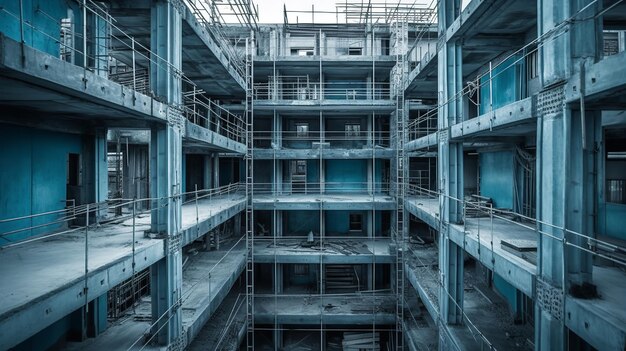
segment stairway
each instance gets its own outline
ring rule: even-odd
[[[355,270],[355,267],[351,265],[346,265],[334,264],[334,265],[325,265],[325,279],[326,293],[346,293],[358,291],[362,288]]]

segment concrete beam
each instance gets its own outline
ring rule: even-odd
[[[183,309],[187,312],[183,318],[183,327],[185,331],[187,345],[191,344],[195,337],[199,334],[203,327],[219,307],[245,268],[245,250],[235,249],[225,256],[218,269],[215,270],[208,279],[210,282],[209,289],[198,291],[194,294],[187,290],[188,297],[187,304],[183,303]],[[196,267],[204,276],[204,271],[206,267]]]
[[[396,208],[395,200],[391,197],[387,195],[376,195],[375,198],[370,195],[346,194],[336,194],[314,195],[294,194],[281,196],[255,195],[253,202],[254,210],[318,210],[322,208],[325,210],[393,210]]]
[[[324,148],[321,152],[319,148],[314,148],[310,149],[254,149],[254,160],[270,160],[277,159],[282,160],[305,159],[319,159],[321,154],[324,159],[372,159],[372,157],[379,159],[390,159],[396,155],[394,149],[384,148],[342,149]]]
[[[17,42],[4,36],[0,36],[0,71],[2,75],[24,82],[18,86],[11,84],[0,84],[0,98],[3,104],[23,107],[44,109],[50,113],[61,113],[71,117],[85,120],[96,119],[114,119],[137,120],[140,127],[144,127],[146,121],[163,123],[167,121],[167,105],[147,96],[137,93],[132,90],[89,71],[27,46],[22,46]]]
[[[623,64],[626,62],[626,51],[623,51],[618,54],[606,57],[596,63],[585,68],[584,81],[584,88],[585,102],[591,104],[598,100],[623,96],[626,89],[626,65]],[[576,73],[570,77],[564,89],[566,103],[578,103],[580,96],[581,84],[580,73]],[[605,101],[605,107],[611,101]]]
[[[236,141],[186,120],[184,140],[184,146],[199,147],[204,147],[212,151],[229,152],[240,154],[245,154],[246,147],[245,144]]]
[[[218,226],[241,212],[245,209],[246,201],[245,197],[235,194],[232,199],[222,199],[226,204],[214,210],[206,208],[203,202],[207,202],[207,198],[202,200],[203,204],[200,208],[201,216],[196,226],[195,219],[195,213],[190,213],[192,216],[184,216],[188,218],[183,218],[183,226],[181,230],[182,239],[182,246],[186,246],[199,238]],[[189,203],[191,210],[186,212],[193,212],[194,202]],[[208,202],[217,202],[218,199],[212,201],[208,200]],[[228,196],[221,196],[224,198]]]
[[[386,112],[390,113],[395,109],[396,105],[395,101],[391,100],[333,100],[326,99],[322,100],[255,100],[254,105],[255,111],[274,111],[279,112],[300,111],[304,109],[308,111],[330,111],[334,112],[347,111],[361,111],[365,110],[369,111]]]
[[[384,295],[370,296],[364,296],[356,295],[332,296],[325,296],[321,297],[314,295],[300,295],[256,296],[254,303],[255,308],[254,315],[255,323],[262,324],[272,324],[276,322],[280,324],[293,324],[300,325],[305,324],[320,325],[318,323],[340,325],[371,325],[375,323],[379,325],[392,325],[396,324],[395,303],[395,296]]]
[[[438,135],[436,132],[408,142],[406,145],[406,152],[410,152],[424,149],[429,148],[435,148],[438,144]]]
[[[84,293],[84,276],[77,276],[72,282],[45,292],[38,292],[42,294],[17,307],[0,314],[0,349],[10,349],[84,305],[86,301],[91,301],[107,292],[114,287],[132,276],[133,255],[129,248],[124,255],[96,268],[90,269],[87,278],[88,295],[86,299]],[[140,271],[151,266],[164,257],[164,241],[159,239],[153,239],[138,248],[135,252],[135,271]]]
[[[507,135],[511,134],[510,128],[514,128],[520,124],[525,123],[533,123],[533,130],[537,122],[533,121],[536,117],[533,113],[533,102],[534,98],[529,97],[509,104],[493,111],[451,126],[450,134],[451,138],[457,140],[469,137],[474,137],[480,135],[499,135],[498,132],[506,129]]]

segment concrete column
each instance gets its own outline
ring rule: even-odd
[[[374,210],[369,211],[369,209],[366,213],[364,220],[365,220],[365,224],[367,232],[367,236],[371,238],[375,236],[375,229],[374,216],[375,218]]]
[[[237,238],[241,236],[241,222],[242,220],[241,213],[239,213],[234,216],[234,234]]]
[[[274,290],[275,294],[282,294],[284,289],[284,268],[285,268],[284,264],[280,264],[276,263],[274,266]]]
[[[213,181],[212,158],[214,154],[208,154],[203,156],[203,183],[202,185],[204,189],[209,189],[213,187]]]
[[[275,110],[274,112],[273,119],[272,138],[271,143],[272,141],[272,148],[277,149],[283,148],[282,147],[282,124],[281,117]]]
[[[284,346],[283,335],[283,329],[282,331],[283,325],[281,324],[277,324],[275,325],[274,334],[274,338],[275,350],[283,350]]]
[[[274,189],[277,194],[281,193],[283,189],[283,181],[284,183],[283,174],[283,170],[284,162],[288,162],[290,161],[276,160],[274,174],[275,175],[273,180],[274,182]]]
[[[582,65],[589,65],[597,59],[601,27],[595,17],[600,5],[596,4],[579,15],[566,31],[559,36],[545,41],[540,50],[542,91],[539,98],[556,100],[556,107],[539,111],[537,141],[537,220],[585,234],[592,234],[594,226],[593,205],[595,198],[593,173],[595,160],[594,149],[601,132],[600,115],[586,110],[583,122],[579,111],[573,111],[571,106],[558,103],[563,100],[561,82],[567,80],[574,73],[581,71]],[[581,250],[565,249],[562,237],[575,242],[585,247],[586,243],[551,226],[539,225],[540,230],[548,235],[538,235],[538,283],[538,290],[547,287],[565,294],[572,283],[577,284],[591,281],[592,257]],[[552,313],[536,304],[535,340],[538,350],[565,350],[567,346],[567,331],[562,313]],[[542,35],[552,30],[588,4],[590,0],[543,0],[538,2],[538,34]],[[584,124],[586,128],[585,142],[581,131]],[[579,89],[584,92],[584,85]]]
[[[283,212],[280,210],[275,210],[273,211],[274,215],[274,224],[272,227],[272,235],[275,237],[282,237],[283,235]]]
[[[97,75],[104,77],[108,77],[108,49],[107,40],[110,34],[109,31],[109,26],[105,19],[90,12],[88,12],[89,23],[88,25],[93,28],[91,37],[88,44],[90,47],[88,51],[89,55],[93,57],[93,61],[92,65]]]
[[[108,196],[108,173],[107,150],[107,131],[105,127],[101,129],[97,129],[95,133],[94,144],[95,175],[94,182],[94,202],[103,202],[107,200]],[[97,216],[96,220],[104,219],[107,215],[107,210],[105,206],[102,206],[96,215]]]
[[[463,121],[463,102],[461,98],[453,98],[461,91],[463,82],[462,71],[462,52],[460,43],[452,41],[442,46],[438,55],[438,79],[439,93],[438,142],[440,179],[439,188],[442,194],[439,198],[441,219],[439,253],[439,264],[441,271],[442,286],[440,290],[440,312],[443,324],[460,324],[463,320],[463,263],[464,251],[449,239],[449,224],[462,222],[462,204],[454,199],[463,199],[463,148],[462,143],[453,143],[449,140],[450,126]],[[439,34],[443,33],[457,16],[460,10],[460,0],[445,0],[440,3],[439,14]]]
[[[372,168],[373,170],[373,164],[375,161],[371,159],[367,159],[369,160],[366,160],[367,164],[367,184],[368,194],[373,195],[375,187],[374,186],[374,180],[373,173]]]
[[[219,157],[217,154],[213,154],[212,158],[213,164],[212,170],[213,172],[213,187],[215,188],[219,187],[220,183],[219,176],[220,165],[219,167]]]
[[[181,217],[181,199],[177,195],[181,193],[182,161],[182,133],[177,123],[151,127],[150,153],[151,157],[151,196],[160,199],[152,204],[151,232],[166,238],[166,257],[151,267],[152,320],[155,325],[151,333],[157,333],[156,341],[162,345],[170,345],[179,341],[182,331],[182,316],[180,308],[182,284],[182,255],[180,241]],[[181,81],[178,71],[181,67],[182,41],[182,27],[181,16],[175,4],[167,1],[153,1],[151,11],[151,48],[152,52],[150,69],[152,90],[159,96],[170,104],[179,104],[182,98]],[[183,118],[174,109],[168,113],[168,118],[178,121]]]

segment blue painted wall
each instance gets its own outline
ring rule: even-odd
[[[384,190],[384,192],[388,192],[388,189],[389,185],[387,184],[382,184],[383,178],[383,160],[377,159],[376,159],[374,163],[374,183],[375,181],[374,187],[377,192],[380,192]]]
[[[623,229],[626,228],[626,205],[614,203],[601,203],[598,209],[598,227],[599,233],[605,235],[623,240],[626,240],[626,231]]]
[[[320,214],[319,210],[300,210],[296,211],[284,211],[283,215],[284,217],[284,236],[299,235],[307,235],[309,231],[313,231],[315,235],[319,235],[320,231],[319,227],[320,219]]]
[[[68,8],[73,10],[75,22],[74,29],[78,34],[82,32],[82,12],[78,7],[78,3],[61,0],[23,0],[23,17],[25,22],[30,24],[24,24],[24,40],[27,45],[55,56],[59,57],[60,46],[58,42],[60,35],[60,19],[68,17]],[[19,1],[11,0],[1,0],[0,5],[3,9],[0,13],[0,31],[13,40],[20,41],[20,10]],[[76,38],[76,48],[80,50],[82,46],[82,39]],[[82,62],[82,59],[76,55],[76,62]]]
[[[0,219],[4,219],[17,217],[63,209],[65,207],[68,153],[82,154],[83,140],[80,135],[61,133],[7,125],[0,125],[0,186]],[[4,233],[12,230],[49,223],[58,219],[63,213],[37,217],[14,222],[0,223],[0,233]],[[19,240],[48,231],[60,228],[60,223],[14,234],[6,238],[10,240]],[[1,240],[0,245],[6,245],[9,241]]]
[[[351,100],[353,99],[362,100],[367,98],[367,94],[366,90],[367,84],[365,81],[351,80],[333,80],[327,79],[324,89],[325,89],[324,94],[325,99],[339,99],[343,100],[347,99]]]
[[[514,178],[514,156],[513,151],[497,151],[495,152],[487,152],[479,154],[480,174],[480,195],[492,198],[495,207],[509,209],[513,209],[513,198],[514,185],[512,181]]]
[[[367,160],[326,160],[325,162],[326,190],[330,192],[346,192],[351,193],[357,191],[367,191]],[[339,183],[337,184],[328,184],[330,183]]]
[[[327,235],[339,235],[343,236],[348,235],[363,235],[363,233],[367,233],[367,215],[366,211],[325,211],[326,227],[326,231]],[[363,231],[358,233],[350,232],[349,227],[349,217],[351,213],[357,214],[361,214],[362,218],[363,226],[362,224]]]
[[[524,69],[525,59],[515,63],[521,56],[515,55],[506,60],[493,69],[492,75],[493,97],[493,110],[520,99],[522,90],[521,87]],[[490,93],[489,74],[487,74],[480,79],[481,88],[480,89],[480,114],[488,113],[490,106]]]

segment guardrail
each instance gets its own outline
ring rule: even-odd
[[[253,189],[255,195],[271,195],[275,196],[298,195],[351,195],[378,196],[388,196],[391,190],[395,189],[394,185],[386,182],[315,182],[309,182],[302,178],[302,181],[294,180],[290,182],[270,183],[254,182]]]
[[[289,149],[316,149],[320,148],[353,149],[359,149],[379,147],[390,147],[390,131],[363,131],[350,129],[343,131],[284,131],[280,132],[268,131],[254,131],[254,148],[268,148],[277,149],[283,147]]]
[[[91,0],[79,1],[83,10],[82,17],[94,16],[95,28],[87,27],[85,19],[82,27],[64,19],[60,20],[47,13],[40,7],[35,11],[51,25],[38,25],[34,22],[25,20],[20,14],[11,11],[11,7],[0,7],[3,12],[19,26],[22,40],[24,42],[24,32],[28,27],[32,35],[42,39],[43,44],[38,45],[37,49],[45,48],[46,52],[60,59],[95,73],[140,94],[146,95],[168,104],[177,110],[181,110],[191,122],[209,128],[222,135],[243,143],[245,136],[245,124],[241,122],[241,118],[218,106],[207,97],[201,89],[178,68],[164,58],[158,55],[118,25],[106,8]],[[184,82],[189,91],[182,92],[180,98],[182,105],[166,101],[165,97],[155,96],[149,74],[153,70],[159,70],[173,78]],[[239,75],[245,76],[245,63],[240,56],[235,54],[232,46],[225,38],[217,38],[217,42],[238,70]],[[214,25],[207,25],[216,37],[219,32]],[[211,112],[206,116],[202,116],[199,111],[205,109]],[[51,26],[59,33],[58,37],[51,34]],[[94,35],[86,35],[90,30],[97,33]],[[187,6],[193,6],[192,2],[185,0]]]
[[[281,82],[273,83],[272,81],[266,82],[255,83],[253,89],[254,99],[259,100],[366,100],[387,100],[391,98],[391,88],[389,83],[385,82],[378,82],[374,84],[364,82],[358,85],[353,82],[345,83],[330,83],[308,82],[306,80],[302,82]]]

